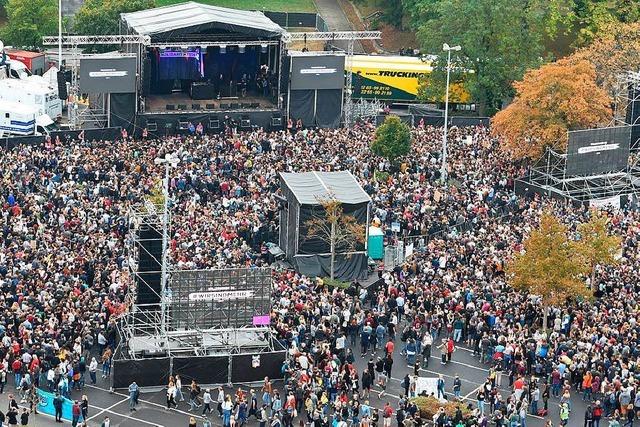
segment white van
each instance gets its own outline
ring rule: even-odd
[[[54,122],[48,115],[39,114],[39,110],[35,107],[18,103],[8,102],[0,102],[0,136],[19,135],[19,136],[36,135],[47,135],[56,128]]]

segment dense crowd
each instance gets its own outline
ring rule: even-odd
[[[597,269],[597,300],[553,308],[549,316],[550,335],[541,334],[541,310],[536,299],[511,290],[504,281],[504,265],[536,223],[543,209],[551,209],[572,227],[587,218],[590,211],[580,206],[514,196],[513,179],[523,173],[522,167],[506,160],[486,127],[451,128],[449,135],[449,186],[440,184],[439,153],[443,130],[421,125],[412,130],[414,141],[411,155],[396,166],[372,155],[368,147],[376,129],[363,123],[353,129],[236,133],[230,130],[220,135],[194,135],[142,140],[126,138],[115,141],[49,141],[41,146],[22,146],[0,153],[4,167],[2,176],[3,224],[0,252],[1,312],[0,381],[13,377],[25,400],[36,385],[65,394],[95,379],[97,369],[109,376],[117,316],[127,309],[125,296],[132,285],[126,249],[132,238],[128,231],[128,209],[157,191],[165,169],[153,160],[170,152],[182,160],[170,173],[172,216],[170,255],[175,268],[191,269],[265,266],[268,261],[267,242],[277,242],[279,172],[350,170],[372,198],[374,220],[386,231],[397,221],[402,229],[397,237],[387,232],[387,241],[404,238],[422,248],[401,267],[380,274],[381,280],[369,288],[330,289],[292,271],[278,273],[274,285],[272,324],[293,358],[283,368],[287,378],[286,395],[278,396],[268,383],[256,395],[253,413],[265,423],[289,426],[301,419],[317,425],[390,425],[392,417],[405,427],[421,424],[417,408],[407,397],[417,393],[415,378],[407,375],[401,400],[377,409],[366,403],[371,392],[381,395],[392,370],[394,346],[399,345],[416,372],[429,364],[430,356],[444,353],[444,363],[457,345],[468,345],[491,370],[486,384],[478,388],[470,419],[435,414],[436,425],[526,425],[526,414],[551,409],[549,401],[557,396],[563,403],[561,417],[570,415],[570,396],[577,390],[593,404],[585,417],[629,420],[640,407],[640,397],[636,398],[638,366],[637,283],[640,272],[637,236],[640,216],[633,210],[609,210],[612,228],[624,237],[623,256],[618,266]],[[235,421],[228,413],[250,403],[246,395],[230,408],[224,396],[219,408],[226,410],[225,425]],[[368,367],[362,373],[353,367],[355,359],[367,357]],[[499,386],[511,386],[513,393],[502,395]]]

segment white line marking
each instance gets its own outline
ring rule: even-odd
[[[125,402],[128,401],[128,397],[106,408],[102,408],[95,406],[89,406],[96,408],[101,409],[100,412],[99,412],[94,415],[89,417],[87,420],[88,421],[97,417],[103,413],[108,411],[112,409],[120,404]]]

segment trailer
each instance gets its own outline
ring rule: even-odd
[[[38,109],[39,115],[47,115],[53,119],[56,120],[62,117],[62,102],[58,96],[57,90],[51,87],[35,82],[16,79],[0,79],[0,104],[9,103],[16,103],[34,107]]]
[[[45,54],[41,52],[36,52],[14,49],[10,48],[6,48],[5,51],[10,60],[18,61],[24,64],[31,74],[41,76],[47,71],[45,58]]]
[[[51,131],[55,129],[53,120],[47,115],[41,115],[38,107],[12,102],[0,102],[0,136],[11,135],[27,136],[32,135],[49,135]]]

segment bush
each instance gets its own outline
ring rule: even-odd
[[[412,399],[420,411],[420,417],[424,419],[431,420],[441,407],[445,408],[445,413],[450,417],[454,416],[458,407],[460,407],[464,418],[470,417],[471,413],[462,402],[454,401],[450,401],[442,402],[431,396],[425,397],[419,396]]]

